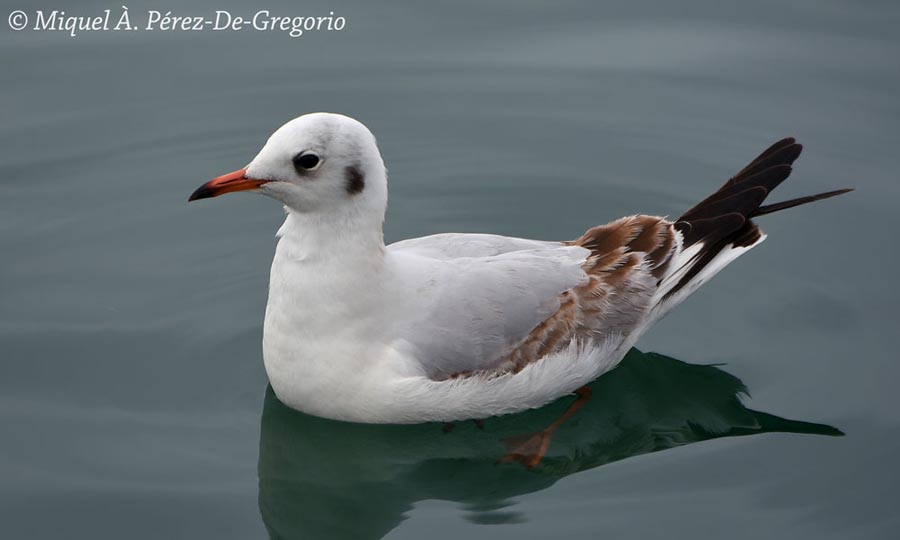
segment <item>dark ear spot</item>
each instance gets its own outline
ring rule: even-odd
[[[365,179],[364,175],[357,166],[349,166],[345,168],[345,176],[346,182],[345,189],[349,194],[354,195],[363,191],[365,187]]]

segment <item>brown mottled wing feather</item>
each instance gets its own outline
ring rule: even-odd
[[[640,323],[649,307],[660,278],[666,271],[678,244],[677,233],[670,222],[661,217],[640,215],[620,219],[609,224],[592,228],[573,243],[591,250],[591,255],[583,266],[589,277],[588,284],[576,288],[574,292],[582,307],[581,330],[590,335],[616,333],[627,335]]]
[[[665,271],[677,246],[676,234],[671,222],[659,217],[639,215],[623,218],[608,224],[592,228],[576,240],[567,244],[580,246],[592,251],[582,267],[588,276],[587,282],[562,294],[559,309],[531,331],[522,342],[498,362],[495,368],[484,371],[491,373],[518,372],[527,365],[569,344],[573,338],[593,339],[614,334],[626,336],[639,325],[648,310],[659,280]],[[461,373],[456,376],[472,375]]]

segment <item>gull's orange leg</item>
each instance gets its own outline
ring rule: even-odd
[[[503,439],[507,452],[498,463],[507,463],[511,461],[518,461],[528,468],[532,468],[539,463],[547,451],[553,434],[561,424],[581,408],[591,396],[592,392],[589,387],[585,386],[575,390],[577,398],[558,419],[542,430],[528,435],[513,436]]]

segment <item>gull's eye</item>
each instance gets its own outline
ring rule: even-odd
[[[320,158],[315,153],[301,153],[293,157],[293,163],[296,170],[301,174],[307,171],[315,169],[321,162]]]

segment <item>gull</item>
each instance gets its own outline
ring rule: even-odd
[[[302,412],[335,420],[370,423],[450,422],[508,414],[542,406],[572,392],[578,397],[559,421],[532,437],[512,442],[508,457],[533,466],[547,448],[553,430],[591,396],[586,384],[614,368],[647,329],[736,258],[766,239],[752,218],[851,191],[845,189],[764,205],[767,195],[789,176],[802,148],[792,137],[777,141],[714,193],[674,220],[652,215],[633,215],[591,228],[572,241],[545,241],[486,234],[438,234],[384,245],[383,226],[388,197],[386,168],[372,132],[358,120],[334,113],[312,113],[295,118],[274,132],[249,165],[205,183],[190,196],[191,201],[238,191],[258,192],[283,203],[286,213],[272,262],[263,336],[264,365],[274,393],[283,403]]]

